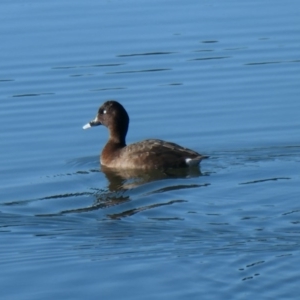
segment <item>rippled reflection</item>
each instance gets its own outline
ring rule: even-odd
[[[125,190],[134,188],[149,182],[156,181],[164,179],[189,178],[194,177],[198,177],[202,175],[199,168],[184,168],[180,169],[158,170],[150,170],[145,172],[145,170],[123,169],[117,170],[108,168],[104,166],[101,166],[101,170],[105,175],[108,180],[108,189],[111,191]]]

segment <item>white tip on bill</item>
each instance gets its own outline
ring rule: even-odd
[[[84,125],[83,128],[83,129],[87,129],[92,127],[91,126],[90,123],[88,123]]]

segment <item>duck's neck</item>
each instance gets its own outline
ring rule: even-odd
[[[112,157],[115,158],[119,156],[121,149],[125,147],[126,146],[125,139],[126,138],[122,138],[115,135],[110,135],[109,139],[102,151],[101,156],[101,164],[104,165],[109,165],[111,162]]]
[[[114,145],[114,147],[121,148],[125,147],[126,145],[126,140],[127,128],[122,127],[122,125],[119,129],[118,126],[114,126],[116,127],[110,128],[109,133],[109,139],[107,144]]]

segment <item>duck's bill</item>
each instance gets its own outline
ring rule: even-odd
[[[92,127],[101,125],[101,121],[100,123],[97,119],[96,119],[92,120],[92,121],[88,123],[83,126],[83,129],[88,129]]]
[[[88,123],[86,124],[82,127],[84,130],[92,127],[90,124],[91,123]]]

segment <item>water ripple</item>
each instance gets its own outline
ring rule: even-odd
[[[109,72],[105,73],[108,74],[124,74],[129,73],[127,74],[133,73],[137,73],[150,72],[154,72],[169,71],[173,69],[165,68],[158,68],[156,69],[149,69],[141,70],[125,71]]]
[[[143,53],[129,54],[125,54],[117,55],[117,57],[126,57],[141,56],[147,56],[158,55],[162,55],[173,54],[177,52],[150,52],[148,53]]]

